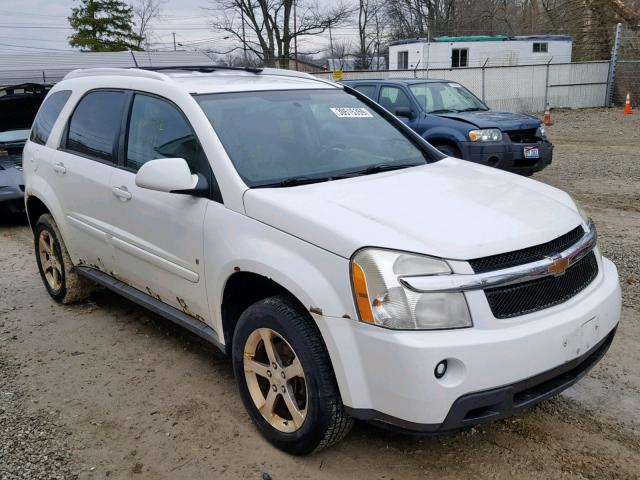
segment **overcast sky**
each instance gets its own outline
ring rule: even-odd
[[[78,4],[77,0],[0,0],[0,52],[39,52],[69,50],[68,37],[72,33],[67,20],[73,6]],[[212,14],[201,8],[208,6],[207,0],[168,0],[163,9],[163,17],[153,25],[151,49],[173,49],[173,39],[172,32],[176,32],[176,42],[184,44],[180,48],[189,50],[202,49],[210,49],[221,52],[228,50],[235,45],[230,39],[224,39],[226,34],[212,30],[209,17]],[[328,47],[329,37],[326,33],[312,39],[308,39],[298,45],[300,52],[323,49]],[[347,38],[355,41],[355,31],[346,29],[333,32],[334,41]],[[333,3],[333,0],[320,0],[320,4]]]

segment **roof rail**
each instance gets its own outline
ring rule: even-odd
[[[170,79],[166,75],[152,71],[145,71],[141,69],[131,68],[89,68],[87,69],[77,69],[70,72],[62,79],[67,80],[65,79],[79,78],[93,76],[101,76],[114,75],[123,76],[140,77],[166,81]]]
[[[181,70],[186,71],[191,71],[209,73],[219,70],[226,70],[243,71],[256,74],[261,73],[264,69],[257,67],[234,67],[215,65],[205,65],[185,66],[182,65],[178,66],[168,66],[130,67],[142,70],[153,71]]]

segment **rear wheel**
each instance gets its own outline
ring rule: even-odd
[[[446,155],[450,157],[459,158],[461,159],[462,157],[460,150],[456,147],[452,145],[444,144],[442,145],[437,145],[436,148],[441,152]]]
[[[233,339],[233,366],[243,402],[255,424],[266,439],[279,448],[292,454],[303,455],[319,450],[341,440],[351,429],[354,421],[345,413],[327,352],[317,327],[305,311],[287,296],[274,296],[255,303],[240,316]]]
[[[63,241],[56,223],[51,214],[43,214],[36,223],[34,234],[36,258],[39,271],[44,284],[50,296],[60,303],[70,303],[85,299],[90,293],[93,286],[92,282],[79,276],[76,271]]]

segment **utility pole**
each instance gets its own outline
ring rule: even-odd
[[[244,11],[241,7],[241,11],[242,33],[243,52],[244,60],[244,65],[246,66],[248,65],[247,52],[247,47],[245,35],[245,26]]]
[[[330,55],[333,60],[334,54],[333,43],[332,36],[332,32],[331,23],[329,20],[328,30],[329,28],[330,46]]]
[[[294,46],[295,66],[295,70],[298,71],[298,54],[297,33],[297,15],[296,0],[293,0],[293,4],[294,26]]]
[[[173,38],[173,50],[175,51],[177,50],[176,45],[176,36],[175,32],[172,32]]]

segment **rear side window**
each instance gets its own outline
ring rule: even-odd
[[[208,169],[206,157],[192,129],[181,112],[172,104],[159,98],[136,93],[131,111],[127,136],[127,142],[125,166],[136,172],[145,163],[151,160],[166,158],[182,158],[186,160],[192,172],[205,174]]]
[[[359,85],[355,87],[355,91],[356,90],[370,98],[375,100],[374,98],[375,94],[376,86],[374,85]]]
[[[89,93],[80,101],[70,119],[66,146],[67,150],[102,161],[115,162],[113,154],[116,140],[118,136],[122,117],[125,96],[124,92],[112,91],[95,91]]]
[[[56,91],[46,98],[35,119],[31,131],[30,140],[36,143],[44,145],[47,141],[51,131],[61,111],[71,94],[70,90]]]

